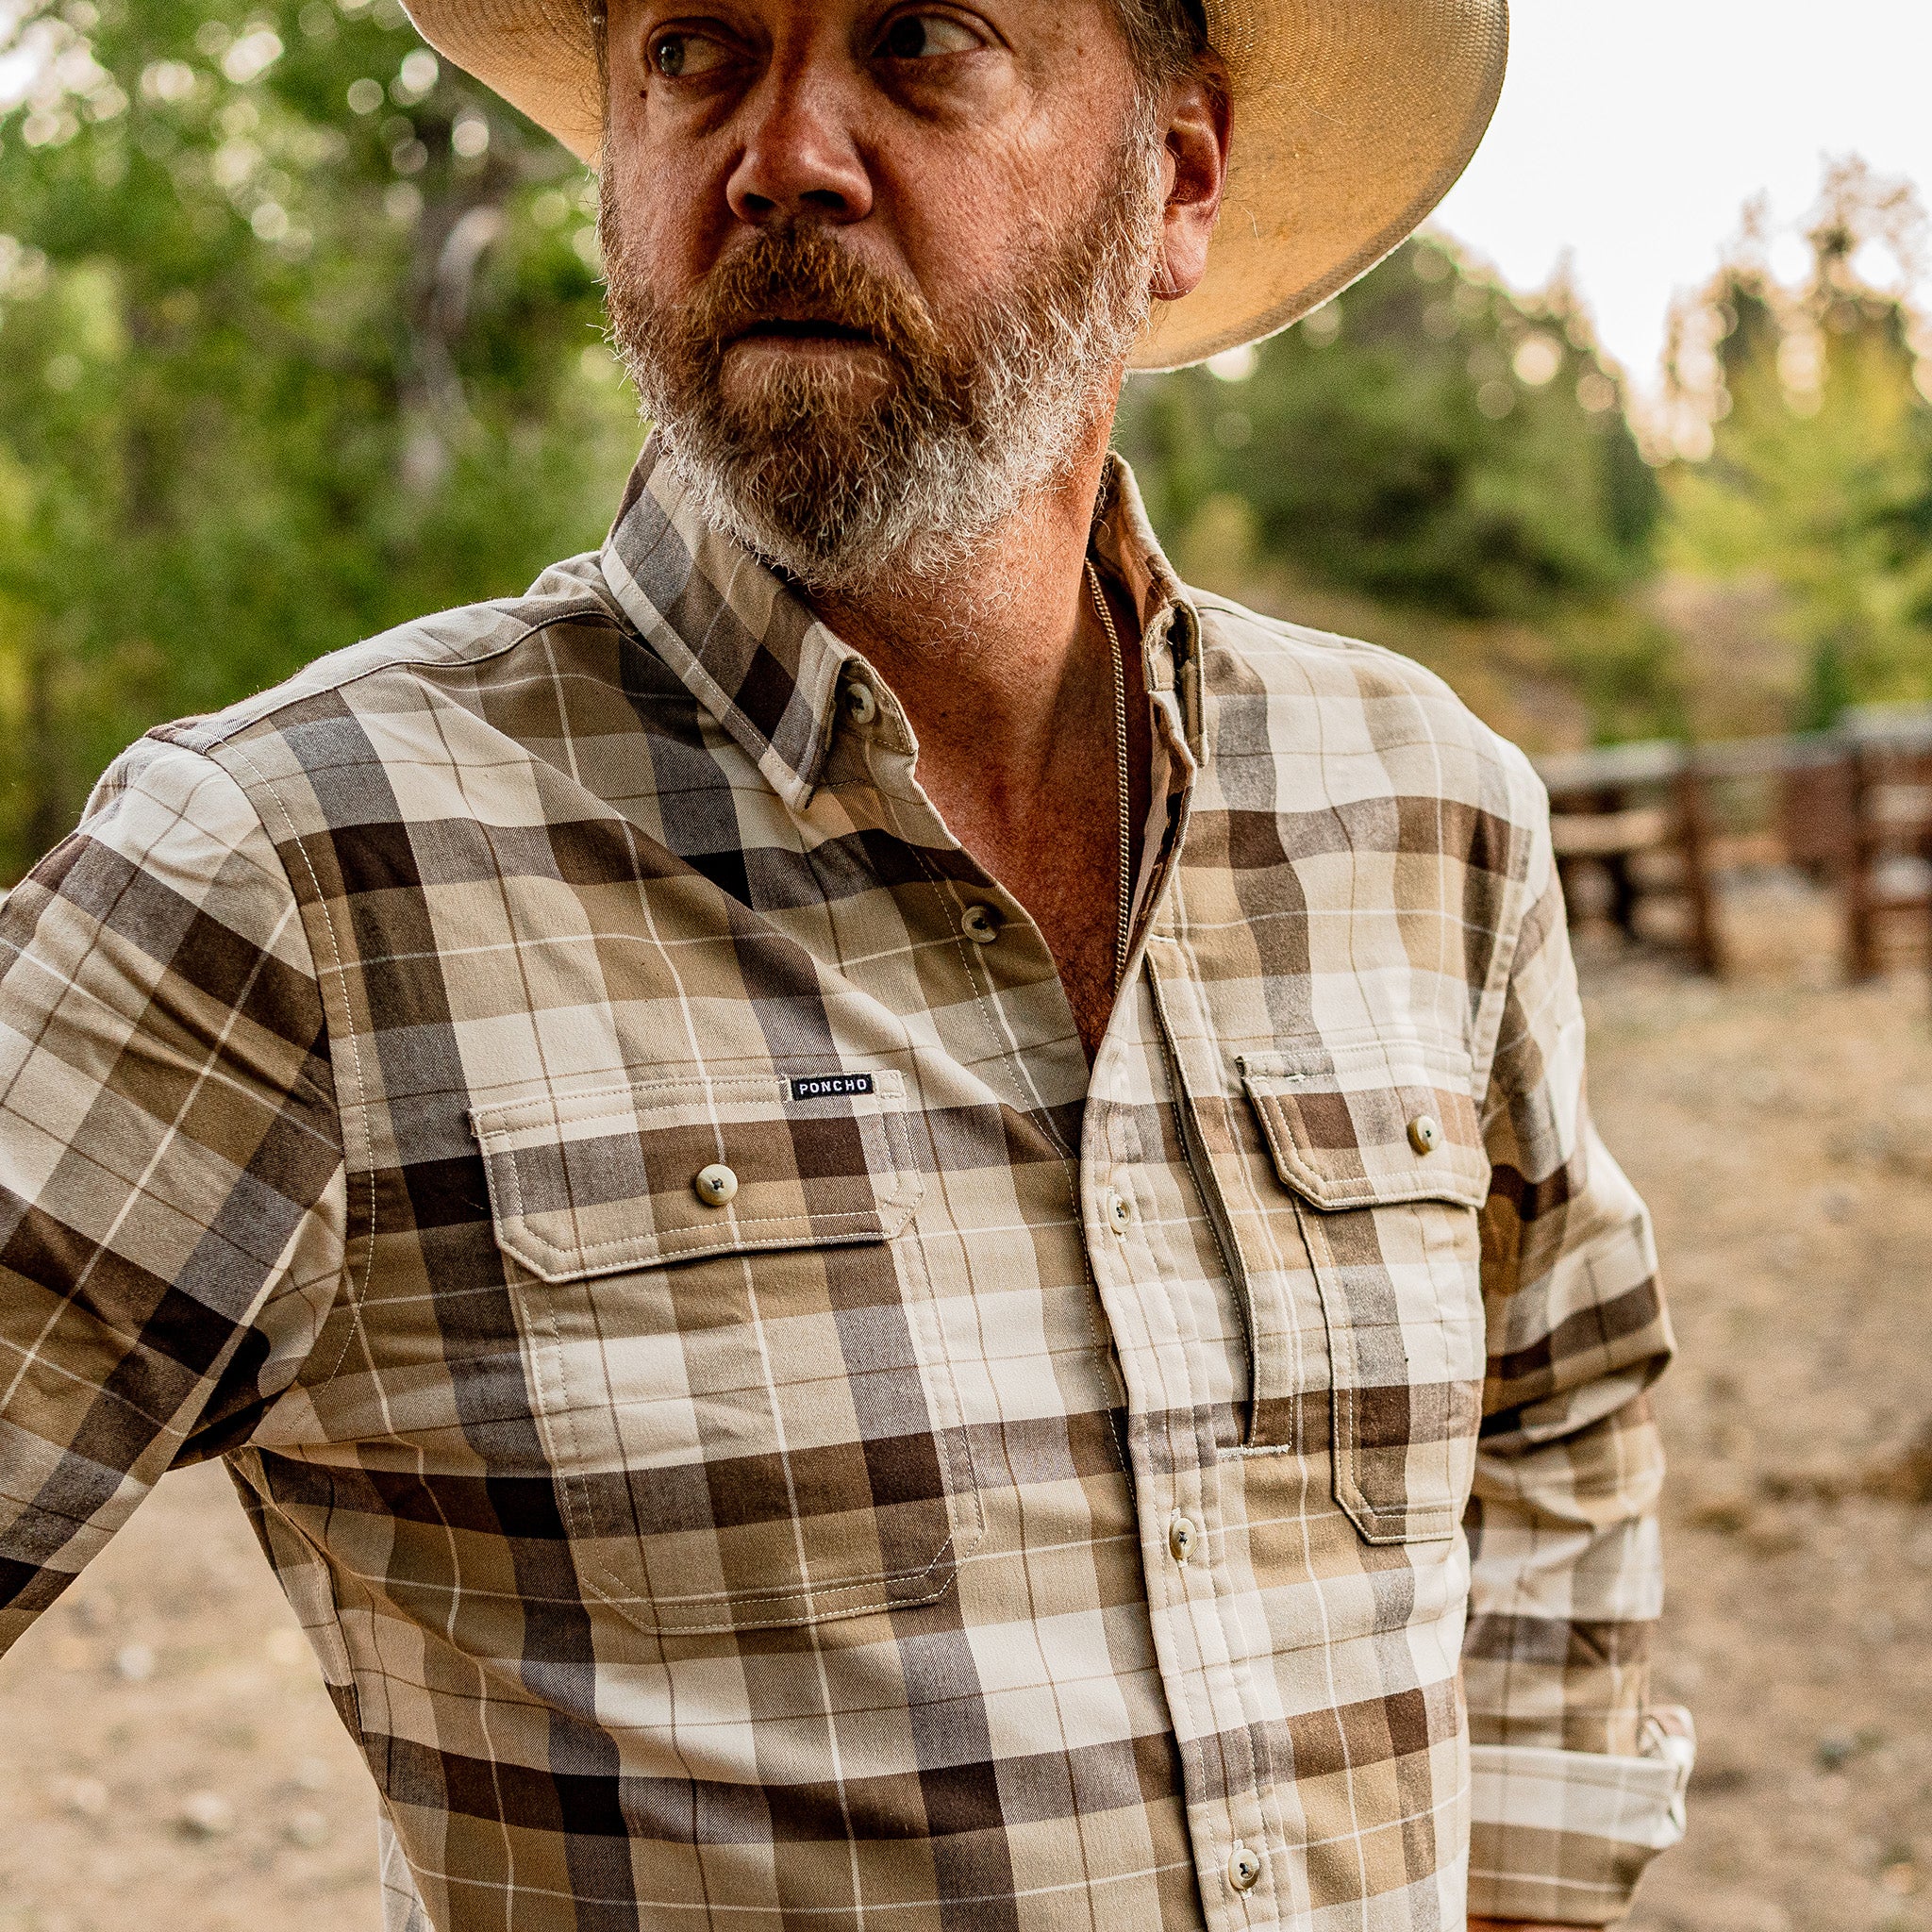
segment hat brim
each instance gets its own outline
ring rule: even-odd
[[[1234,132],[1223,208],[1202,285],[1182,300],[1159,305],[1131,361],[1141,371],[1181,367],[1268,336],[1293,323],[1374,266],[1424,219],[1468,165],[1500,98],[1508,44],[1507,0],[1206,0],[1210,41],[1230,72]],[[579,158],[593,162],[602,138],[603,100],[587,7],[572,0],[408,0],[423,38],[554,135]]]
[[[1202,285],[1179,302],[1158,306],[1132,366],[1150,371],[1183,366],[1274,334],[1311,311],[1377,263],[1421,224],[1463,172],[1486,132],[1500,94],[1508,51],[1507,0],[1208,0],[1210,40],[1230,72],[1233,98],[1233,138],[1222,211]]]

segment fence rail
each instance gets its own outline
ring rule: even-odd
[[[1866,979],[1881,970],[1903,938],[1913,934],[1932,959],[1932,705],[1858,707],[1832,731],[1700,743],[1660,739],[1554,756],[1537,765],[1550,794],[1557,859],[1575,914],[1599,902],[1611,922],[1633,938],[1656,936],[1660,925],[1703,972],[1722,976],[1725,964],[1717,887],[1723,874],[1751,865],[1794,865],[1838,891],[1842,908],[1844,965],[1850,978]]]

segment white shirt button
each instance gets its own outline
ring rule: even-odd
[[[869,726],[876,721],[879,709],[875,695],[870,686],[860,681],[854,681],[845,688],[844,702],[848,715],[854,724],[862,727]]]
[[[739,1191],[739,1179],[731,1168],[721,1163],[707,1166],[694,1176],[692,1186],[697,1197],[708,1207],[722,1208],[732,1201]]]
[[[1441,1126],[1433,1116],[1424,1113],[1415,1117],[1408,1124],[1407,1133],[1411,1145],[1419,1155],[1426,1156],[1434,1151],[1441,1141]]]
[[[1124,1235],[1131,1227],[1135,1219],[1135,1210],[1132,1201],[1118,1191],[1109,1191],[1106,1200],[1106,1214],[1109,1226],[1118,1234]]]
[[[1228,1870],[1229,1882],[1237,1891],[1246,1892],[1254,1887],[1261,1875],[1262,1862],[1258,1854],[1244,1845],[1236,1845],[1230,1857]]]
[[[1192,1519],[1185,1515],[1178,1515],[1172,1522],[1169,1532],[1169,1547],[1174,1560],[1181,1565],[1188,1562],[1198,1540],[1199,1531]]]
[[[976,904],[968,908],[962,917],[961,925],[968,938],[980,946],[991,946],[999,936],[1001,923],[998,913],[991,907],[981,904]]]

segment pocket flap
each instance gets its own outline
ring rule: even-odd
[[[498,1246],[542,1280],[561,1282],[722,1253],[889,1240],[908,1222],[923,1190],[906,1134],[904,1077],[894,1070],[788,1077],[774,1074],[639,1084],[539,1097],[473,1110],[472,1122],[483,1153]],[[729,1171],[729,1197],[715,1203],[698,1192],[698,1176],[719,1167]]]
[[[1472,1094],[1473,1064],[1463,1048],[1395,1039],[1241,1056],[1237,1063],[1281,1181],[1320,1208],[1336,1209],[1432,1200],[1480,1208],[1487,1195],[1491,1171]]]

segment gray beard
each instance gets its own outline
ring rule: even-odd
[[[608,268],[612,337],[672,467],[704,519],[816,594],[850,599],[961,577],[1028,503],[1065,478],[1107,420],[1122,366],[1147,321],[1160,218],[1158,130],[1145,114],[1127,134],[1109,188],[1073,245],[1040,253],[1008,294],[970,317],[949,352],[966,370],[958,382],[903,381],[882,398],[855,404],[847,382],[820,374],[769,384],[755,411],[727,407],[714,380],[691,380],[691,355],[679,353],[677,314],[653,298],[625,258],[621,214],[607,192],[601,227]]]

